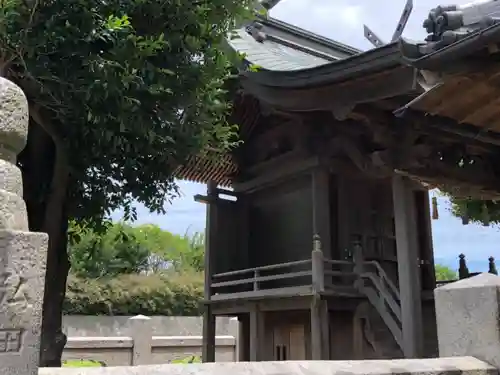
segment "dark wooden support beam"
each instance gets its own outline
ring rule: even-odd
[[[203,317],[203,331],[202,354],[202,362],[206,363],[209,362],[215,362],[215,347],[216,325],[216,320],[211,307],[209,303],[204,306]]]
[[[420,358],[422,354],[423,339],[421,291],[420,269],[418,262],[418,239],[416,234],[417,228],[415,206],[416,202],[414,193],[408,183],[408,179],[403,176],[394,176],[392,185],[393,189],[393,198],[398,267],[398,275],[401,303],[402,319],[403,351],[405,358]]]
[[[243,314],[237,319],[239,320],[238,331],[238,362],[246,362],[250,360],[250,319],[249,314]]]
[[[256,303],[254,307],[250,313],[250,361],[260,361],[265,360],[266,355],[265,348],[267,347],[265,337],[266,339],[265,323],[264,318],[264,314],[259,308]]]
[[[329,318],[327,301],[322,299],[320,295],[315,295],[312,299],[310,308],[311,326],[311,360],[329,360],[330,358],[329,322]]]
[[[330,351],[331,353],[330,344],[330,319],[328,307],[328,304],[326,300],[321,300],[320,305],[321,332],[322,336],[321,335],[322,345],[322,360],[330,360]]]
[[[330,259],[332,255],[331,234],[330,211],[330,196],[329,192],[330,188],[329,170],[325,167],[319,167],[312,172],[312,185],[313,229],[313,235],[319,235],[321,242],[321,248],[324,254]]]
[[[296,176],[301,173],[304,173],[318,166],[320,162],[317,157],[312,157],[305,160],[293,160],[286,164],[281,166],[281,169],[269,171],[251,180],[234,184],[233,188],[235,192],[239,193],[243,192],[248,193],[256,191],[277,183],[279,181],[292,176]]]
[[[467,124],[460,123],[451,119],[438,116],[430,116],[415,110],[409,109],[405,111],[404,118],[409,120],[420,126],[434,128],[439,131],[443,131],[476,141],[497,146],[500,146],[500,134],[487,131],[482,129],[482,128]]]
[[[219,198],[216,196],[210,196],[206,195],[196,194],[194,197],[195,202],[210,205],[218,205],[231,204],[235,204],[235,200],[223,199]]]
[[[434,258],[432,235],[432,231],[430,207],[429,193],[428,190],[419,190],[415,192],[417,208],[418,230],[420,237],[419,246],[421,254],[421,265],[420,263],[422,282],[422,289],[424,290],[433,291],[436,286],[436,280]]]
[[[214,263],[217,239],[217,206],[212,203],[207,204],[206,223],[206,232],[204,273],[205,277],[204,288],[204,297],[206,305],[204,307],[203,322],[202,362],[215,362],[215,330],[216,326],[215,317],[209,302],[212,296],[211,285],[214,272]],[[217,186],[215,182],[210,182],[207,187],[207,194],[209,201],[216,199],[217,193]]]

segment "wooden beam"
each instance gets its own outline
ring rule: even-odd
[[[301,173],[304,173],[319,165],[320,161],[318,157],[312,157],[305,160],[297,160],[293,162],[291,161],[287,164],[282,166],[279,170],[270,171],[262,175],[247,181],[233,184],[234,191],[239,193],[243,192],[247,193],[256,191],[274,184],[288,177],[295,176]]]
[[[326,301],[322,300],[320,295],[316,294],[312,298],[310,310],[311,322],[311,356],[312,360],[329,360],[329,333],[324,331],[328,329],[328,322],[327,305]]]
[[[416,235],[417,226],[416,221],[415,202],[415,197],[412,190],[408,185],[407,177],[399,176],[394,176],[392,185],[393,189],[393,198],[398,266],[398,273],[402,315],[403,349],[404,356],[407,358],[420,358],[423,352],[422,348],[423,344],[423,336],[421,296],[421,289],[420,270],[418,262],[418,239]]]
[[[216,325],[216,321],[214,313],[213,315],[212,307],[208,304],[204,305],[203,320],[203,325],[202,348],[202,362],[206,363],[209,362],[215,362],[215,347]]]
[[[319,167],[312,172],[312,185],[313,229],[313,235],[320,235],[321,249],[327,258],[332,258],[331,234],[330,211],[330,187],[329,172],[326,167]]]
[[[250,361],[262,361],[264,358],[266,353],[264,353],[265,341],[265,327],[264,316],[260,309],[256,303],[250,313]]]
[[[212,296],[211,287],[214,262],[215,249],[217,238],[217,207],[213,204],[208,204],[206,215],[206,236],[204,262],[204,273],[205,277],[204,288],[204,300],[209,301]],[[209,303],[204,306],[203,323],[202,362],[215,362],[215,316]],[[215,182],[210,182],[207,186],[207,195],[210,201],[216,197],[216,192],[217,186]]]

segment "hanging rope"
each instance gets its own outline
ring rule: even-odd
[[[438,205],[437,201],[437,197],[432,197],[432,219],[434,220],[438,220],[439,218]]]

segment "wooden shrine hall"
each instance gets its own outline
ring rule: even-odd
[[[437,356],[437,345],[433,296],[435,281],[428,189],[436,187],[462,197],[493,199],[500,197],[500,104],[499,26],[494,26],[428,55],[416,58],[407,57],[399,41],[362,52],[269,18],[261,19],[237,31],[240,37],[228,42],[233,49],[246,55],[247,63],[259,66],[258,72],[242,69],[237,93],[234,98],[233,120],[240,126],[241,145],[223,158],[194,157],[179,168],[177,177],[208,184],[207,195],[195,198],[207,205],[203,360],[209,362],[215,359],[215,317],[223,315],[239,317],[239,361],[322,359],[335,360]]]

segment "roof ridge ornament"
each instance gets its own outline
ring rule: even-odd
[[[500,0],[476,0],[467,4],[461,5],[456,5],[438,6],[430,10],[430,11],[422,26],[428,34],[424,42],[420,43],[415,43],[403,40],[401,42],[402,49],[405,56],[410,58],[415,59],[439,50],[496,24],[500,23]]]
[[[410,16],[413,9],[413,0],[407,0],[395,30],[391,39],[391,43],[396,42],[401,36],[406,26]],[[365,24],[364,27],[364,34],[365,38],[377,48],[387,44],[381,39]]]

